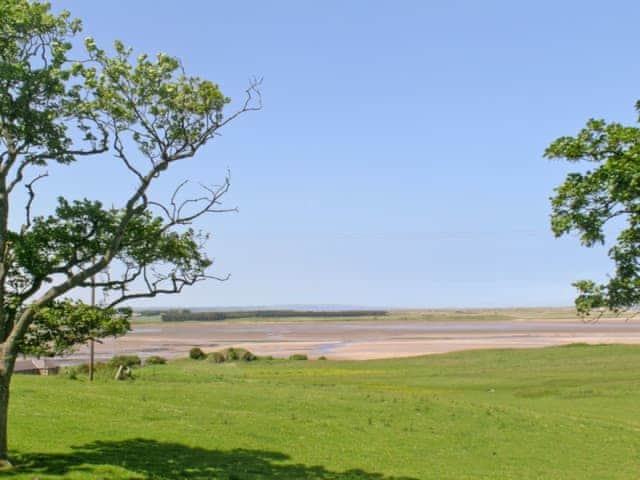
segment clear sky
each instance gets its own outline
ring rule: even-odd
[[[103,45],[117,38],[145,53],[166,52],[181,58],[188,72],[217,81],[226,94],[239,101],[251,75],[263,76],[264,111],[237,120],[194,161],[175,170],[157,193],[166,195],[183,178],[213,183],[231,168],[233,185],[226,205],[239,207],[240,213],[206,218],[199,226],[215,235],[207,248],[216,260],[215,273],[233,275],[227,283],[207,282],[177,297],[166,297],[147,304],[203,306],[307,304],[425,307],[544,305],[569,305],[573,299],[572,280],[602,277],[610,267],[604,249],[583,249],[575,238],[554,239],[549,228],[549,195],[573,167],[541,158],[546,145],[557,136],[575,133],[590,116],[635,122],[634,102],[640,98],[639,2],[563,1],[373,1],[369,0],[261,1],[53,0],[54,10],[66,8],[84,20],[85,32]],[[97,196],[107,202],[132,186],[130,179],[120,179],[107,161],[65,170],[50,185],[63,186],[69,196]]]

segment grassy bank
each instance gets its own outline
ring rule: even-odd
[[[89,478],[132,479],[266,479],[379,480],[395,478],[512,479],[636,479],[640,470],[640,348],[631,346],[573,346],[531,350],[469,352],[391,361],[344,362],[264,361],[215,365],[206,361],[179,361],[138,370],[134,381],[115,382],[104,378],[91,385],[82,379],[17,376],[14,383],[11,414],[11,446],[18,468],[5,476],[12,479]]]

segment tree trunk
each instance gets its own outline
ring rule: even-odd
[[[10,467],[8,456],[8,438],[7,433],[9,397],[9,391],[12,369],[13,365],[0,374],[0,471],[4,468]]]

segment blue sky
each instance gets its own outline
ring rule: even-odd
[[[263,76],[264,110],[236,121],[195,160],[173,171],[157,192],[160,196],[184,179],[215,183],[231,168],[233,186],[226,205],[239,207],[240,213],[206,218],[199,226],[215,234],[207,249],[216,260],[215,273],[233,275],[227,283],[207,282],[177,297],[166,297],[144,305],[223,306],[227,305],[336,304],[408,307],[462,307],[571,304],[574,292],[569,283],[580,278],[602,279],[610,267],[604,249],[582,249],[576,238],[554,239],[549,228],[549,195],[574,166],[541,158],[546,145],[557,136],[575,133],[590,116],[635,122],[634,102],[640,97],[637,24],[640,12],[639,2],[568,1],[564,2],[454,1],[200,1],[162,2],[147,0],[98,2],[55,0],[54,10],[66,8],[84,20],[85,33],[104,45],[117,38],[145,53],[166,52],[181,58],[188,72],[217,81],[227,95],[239,101],[251,75]],[[72,196],[96,196],[108,202],[133,185],[105,160],[65,170],[50,184]]]

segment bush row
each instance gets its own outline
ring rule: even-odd
[[[143,361],[138,355],[116,355],[106,362],[96,362],[94,365],[94,371],[97,377],[111,377],[119,367],[133,368],[142,365]],[[81,375],[87,375],[89,372],[89,364],[86,363],[65,368],[64,370],[70,377],[74,379]],[[167,359],[163,357],[155,355],[149,357],[144,360],[144,365],[161,365],[167,363]]]
[[[207,358],[216,363],[222,363],[226,361],[234,361],[238,360],[245,361],[253,361],[258,358],[251,352],[245,349],[232,347],[219,351],[213,352],[208,355],[198,347],[195,347],[190,350],[189,355],[190,358],[196,360],[202,360]]]
[[[216,351],[208,354],[198,347],[193,347],[189,352],[189,358],[196,360],[201,360],[208,359],[215,363],[222,363],[232,361],[244,361],[248,362],[258,360],[258,357],[247,349],[235,347],[230,347],[220,351]],[[136,355],[118,355],[113,357],[108,362],[98,362],[94,364],[94,370],[96,374],[101,377],[111,377],[116,370],[120,367],[130,368],[137,367],[143,364],[142,359]],[[85,375],[89,373],[89,364],[81,364],[79,365],[66,368],[65,371],[70,378],[75,379],[80,375]],[[167,358],[155,355],[147,358],[144,362],[145,365],[162,365],[167,363]],[[307,354],[291,354],[288,359],[297,361],[304,360],[308,360]],[[272,356],[262,357],[266,360],[274,360]],[[322,356],[318,360],[326,360],[326,357]]]
[[[253,361],[260,358],[248,350],[243,348],[232,347],[219,351],[213,352],[207,355],[199,347],[195,347],[190,350],[189,355],[190,358],[196,360],[202,360],[206,358],[215,363],[223,363],[229,361]],[[289,356],[289,360],[308,360],[308,356],[305,354],[293,354]],[[273,360],[273,356],[263,357],[267,360]],[[327,360],[324,356],[318,359]]]

